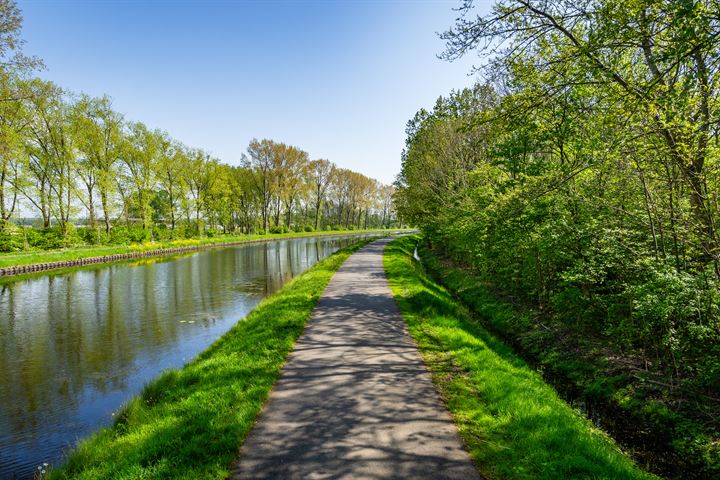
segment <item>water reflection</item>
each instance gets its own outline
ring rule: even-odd
[[[0,286],[0,478],[29,478],[36,466],[46,461],[53,463],[60,461],[64,449],[101,426],[111,423],[113,412],[163,369],[181,366],[205,348],[251,310],[261,299],[316,262],[355,240],[357,236],[338,238],[308,238],[209,250],[179,258],[136,262],[33,278]]]

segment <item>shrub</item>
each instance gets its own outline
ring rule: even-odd
[[[182,237],[184,235],[180,235],[180,231],[178,229],[174,230],[170,229],[166,225],[162,224],[158,224],[153,227],[153,238],[159,241],[168,241],[175,240]]]
[[[288,229],[284,226],[275,226],[270,228],[269,232],[272,234],[281,234],[288,233]]]
[[[148,229],[148,231],[141,226],[137,225],[133,225],[128,228],[128,234],[129,238],[132,243],[142,243],[150,240],[151,238],[152,230]]]
[[[314,230],[314,228],[312,226],[308,225],[306,225],[303,230],[306,232],[313,232]]]
[[[25,244],[23,230],[23,229],[12,224],[7,224],[4,228],[0,229],[0,252],[12,252],[24,249]]]
[[[126,226],[118,225],[111,228],[109,240],[111,244],[119,245],[131,243],[130,237]]]
[[[38,231],[38,235],[34,237],[31,246],[45,250],[61,248],[65,246],[65,241],[60,227],[54,226],[56,227],[47,227]]]
[[[103,228],[97,227],[81,227],[77,229],[77,234],[83,242],[89,245],[98,245],[107,244],[109,240],[109,237]]]

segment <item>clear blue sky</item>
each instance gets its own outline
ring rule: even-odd
[[[204,148],[223,161],[236,165],[251,138],[270,138],[302,147],[313,158],[325,158],[389,184],[399,170],[406,121],[421,107],[430,107],[439,95],[475,82],[468,74],[476,57],[450,63],[435,58],[444,45],[435,33],[451,26],[460,0],[436,1],[197,1],[18,0],[24,16],[25,52],[43,58],[47,68],[39,75],[71,90],[96,95],[109,94],[117,110],[130,118],[164,130],[190,146]],[[490,2],[480,0],[480,9],[488,9]]]

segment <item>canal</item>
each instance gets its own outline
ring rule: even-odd
[[[109,425],[120,407],[163,370],[184,365],[241,319],[264,297],[278,290],[288,281],[321,259],[367,235],[293,239],[207,250],[181,257],[160,258],[102,266],[0,283],[0,479],[30,479],[41,463],[58,464],[69,447],[102,426]]]

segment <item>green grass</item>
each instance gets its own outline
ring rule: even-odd
[[[94,257],[180,247],[206,245],[211,245],[221,243],[279,239],[293,237],[351,234],[381,232],[385,232],[389,230],[379,230],[351,230],[304,232],[291,232],[282,234],[250,235],[226,235],[196,239],[178,240],[159,242],[150,242],[138,244],[111,246],[79,247],[45,251],[35,250],[22,252],[0,253],[0,268],[51,262],[75,260]]]
[[[120,411],[113,426],[103,429],[79,444],[69,456],[65,465],[51,472],[52,479],[221,479],[228,477],[229,469],[277,377],[286,356],[292,348],[330,278],[351,253],[371,240],[367,240],[344,249],[321,261],[273,295],[262,301],[247,317],[181,370],[171,370],[161,375]]]
[[[607,435],[559,398],[555,390],[509,348],[486,331],[464,306],[458,303],[449,292],[432,280],[412,257],[418,236],[408,236],[394,241],[386,248],[384,262],[390,285],[411,334],[417,343],[439,389],[480,472],[488,479],[643,479],[657,478],[638,468]]]

